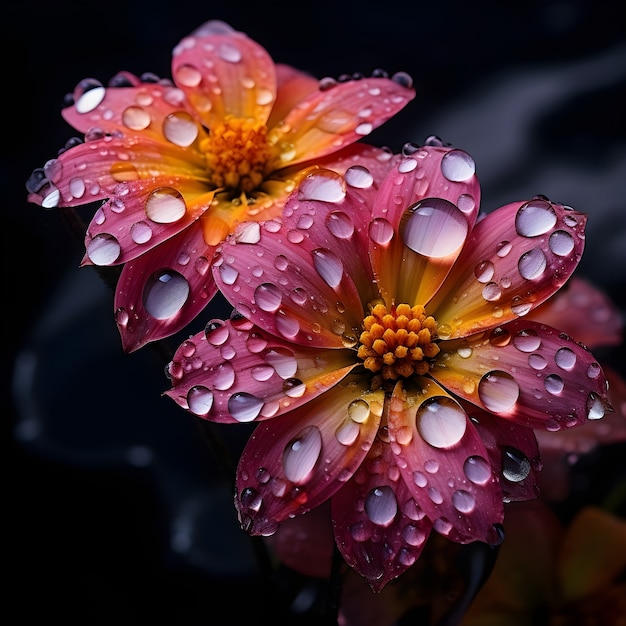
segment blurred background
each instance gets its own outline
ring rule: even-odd
[[[149,349],[124,356],[113,318],[113,293],[92,267],[78,268],[84,244],[60,211],[48,211],[26,202],[25,180],[55,154],[75,132],[60,117],[64,97],[82,78],[93,77],[105,82],[119,70],[170,77],[171,48],[208,19],[222,19],[263,45],[274,58],[321,77],[381,69],[411,73],[418,95],[401,113],[367,139],[398,151],[406,141],[421,143],[432,133],[474,155],[486,210],[540,193],[588,214],[587,247],[578,273],[606,292],[624,314],[626,306],[626,30],[619,3],[600,0],[397,2],[246,2],[241,0],[88,2],[17,2],[4,9],[0,27],[3,52],[5,138],[1,154],[3,283],[3,442],[5,446],[5,510],[9,603],[24,622],[44,613],[70,624],[242,624],[265,614],[267,598],[254,544],[238,528],[228,477],[195,419],[160,395],[167,387],[165,354]],[[590,485],[609,472],[624,472],[623,457],[614,446],[582,464]],[[307,623],[307,605],[296,580],[285,578],[282,612],[295,623]],[[624,351],[609,350],[596,354],[624,374]],[[240,593],[235,618],[230,617],[223,593]],[[243,430],[223,434],[234,448],[248,436]],[[199,331],[212,315],[207,313],[190,332]],[[602,486],[584,493],[600,499]]]

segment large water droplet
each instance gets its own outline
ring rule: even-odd
[[[480,456],[476,455],[467,458],[463,465],[465,474],[470,481],[479,485],[484,485],[491,477],[491,469],[487,460]]]
[[[310,476],[319,458],[322,447],[322,440],[320,432],[316,426],[309,426],[299,433],[297,437],[290,442],[285,448],[283,453],[282,462],[286,477],[295,484],[304,484]]]
[[[96,235],[87,245],[86,251],[89,258],[94,265],[104,266],[113,264],[120,257],[121,247],[118,240],[113,236],[106,233]]]
[[[181,219],[186,214],[186,205],[182,196],[176,189],[170,188],[161,188],[152,192],[146,201],[145,209],[147,217],[155,222],[165,224],[173,223]]]
[[[163,122],[163,135],[172,143],[181,147],[189,147],[197,138],[199,131],[197,124],[190,114],[181,111],[177,111],[168,115]]]
[[[261,399],[251,394],[242,392],[231,395],[228,401],[228,410],[232,417],[240,422],[250,422],[258,417],[264,404]]]
[[[368,494],[365,500],[365,512],[368,517],[374,524],[385,527],[389,525],[394,519],[398,509],[397,501],[393,490],[388,486],[383,486],[372,489]]]
[[[521,256],[518,262],[518,269],[523,279],[532,280],[539,277],[545,270],[547,265],[547,261],[543,251],[539,248],[535,248],[528,251]]]
[[[336,288],[341,282],[343,275],[343,265],[340,259],[331,251],[324,249],[317,249],[312,252],[314,267],[323,280],[332,288]]]
[[[529,237],[533,237],[541,235],[553,228],[556,223],[557,219],[556,213],[550,203],[546,201],[538,199],[534,199],[523,205],[518,211],[515,220],[515,226],[518,233],[522,236]]]
[[[319,200],[329,202],[341,202],[345,197],[345,190],[341,176],[328,170],[324,170],[323,173],[316,173],[308,175],[301,183],[299,189],[299,198],[302,200]]]
[[[496,413],[505,412],[513,408],[519,396],[520,391],[519,386],[512,376],[506,372],[500,371],[493,371],[484,375],[479,382],[478,393],[481,400],[487,410]]]
[[[476,502],[475,501],[475,497],[469,492],[465,490],[458,490],[453,493],[452,498],[452,502],[455,508],[460,512],[465,514],[470,513],[474,510]]]
[[[172,270],[163,270],[154,274],[145,284],[143,294],[143,303],[146,310],[154,319],[165,320],[170,318],[179,312],[186,302],[190,292],[190,287],[188,281],[180,274]]]
[[[260,309],[267,312],[274,312],[280,307],[282,300],[280,289],[271,283],[264,283],[256,287],[254,295],[255,302]]]
[[[209,389],[203,386],[194,386],[188,391],[187,398],[188,407],[191,412],[199,416],[206,416],[212,407],[213,403],[213,394]]]
[[[464,243],[468,230],[467,220],[457,207],[445,199],[437,198],[429,198],[418,203],[403,215],[400,226],[400,230],[403,241],[411,249],[428,257],[441,258],[447,256],[455,251]]]
[[[525,329],[517,333],[513,339],[513,345],[522,352],[528,353],[537,351],[541,345],[541,339],[535,330],[531,329]]]
[[[527,478],[530,473],[531,468],[531,464],[528,458],[520,451],[511,447],[506,447],[503,452],[502,461],[502,473],[505,478],[512,482],[519,482]]]
[[[450,398],[443,396],[431,397],[421,404],[416,415],[416,426],[423,439],[432,446],[439,448],[448,448],[459,442],[465,433],[466,427],[466,414],[456,402]]]
[[[449,180],[453,182],[461,182],[469,180],[475,173],[475,163],[473,159],[466,151],[455,149],[446,153],[443,157],[441,163],[441,169],[444,176]]]

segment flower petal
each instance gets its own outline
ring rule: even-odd
[[[172,67],[173,80],[185,93],[191,105],[205,126],[210,129],[226,117],[249,118],[265,123],[269,116],[276,97],[276,75],[273,61],[265,49],[246,35],[217,20],[207,22],[181,41],[173,50]]]
[[[334,84],[329,88],[315,92],[288,113],[284,119],[271,129],[270,137],[282,166],[309,161],[334,152],[365,137],[398,112],[415,97],[415,91],[405,85],[407,81],[376,77],[371,77]]]
[[[502,497],[504,502],[530,500],[538,497],[540,480],[543,464],[535,432],[510,420],[503,419],[467,403],[463,404],[488,453],[495,474],[499,475]],[[557,435],[557,433],[545,433],[549,435]]]
[[[419,557],[426,544],[432,525],[400,477],[397,462],[388,443],[377,438],[367,456],[353,477],[332,497],[332,511],[336,543],[347,564],[367,580],[374,591],[379,592],[386,584],[406,571]]]
[[[490,332],[463,339],[440,343],[441,351],[430,374],[448,390],[490,412],[530,428],[554,431],[596,419],[613,410],[608,402],[606,379],[601,367],[587,349],[553,328],[520,318]]]
[[[497,473],[491,465],[488,453],[478,433],[462,407],[437,384],[425,378],[397,383],[390,401],[388,424],[391,447],[397,457],[397,464],[411,494],[432,522],[435,530],[455,542],[464,543],[477,540],[495,544],[500,540],[494,526],[501,524],[503,517],[502,497]]]
[[[133,352],[149,342],[167,337],[179,331],[194,319],[218,291],[209,268],[214,249],[205,244],[200,223],[196,222],[186,230],[124,265],[117,284],[114,301],[115,317],[125,352]]]
[[[180,346],[168,366],[168,373],[172,380],[172,389],[165,393],[186,410],[210,421],[230,423],[260,421],[291,411],[323,393],[343,379],[355,365],[352,353],[347,350],[325,350],[288,344],[266,333],[241,316],[236,315],[229,321],[211,320],[204,331],[191,337]]]
[[[298,104],[319,89],[319,80],[316,78],[300,70],[291,66],[283,64],[276,64],[277,88],[277,96],[269,118],[267,122],[268,128],[272,128],[282,121],[291,110],[298,106]]]
[[[426,145],[407,155],[398,162],[382,184],[373,206],[370,230],[372,263],[382,296],[388,301],[425,304],[438,289],[461,250],[467,234],[474,224],[480,203],[480,191],[473,160],[464,151],[433,145]]]
[[[298,411],[259,424],[245,447],[240,460],[237,473],[235,502],[242,527],[251,534],[271,535],[280,522],[311,510],[324,502],[342,487],[362,462],[376,435],[382,414],[383,392],[368,392],[356,378],[338,384],[329,392],[307,403]]]
[[[526,202],[515,202],[493,211],[476,224],[449,276],[429,305],[428,312],[438,320],[441,338],[452,339],[504,324],[510,320],[527,313],[542,303],[567,281],[579,262],[583,251],[586,216],[561,205],[552,203],[540,196]]]
[[[357,342],[363,317],[363,298],[358,289],[366,290],[365,301],[371,299],[375,292],[366,255],[366,247],[358,244],[365,239],[364,227],[367,208],[358,194],[351,192],[347,184],[350,177],[346,172],[346,182],[337,174],[328,170],[318,170],[303,180],[297,195],[292,196],[285,206],[283,224],[276,221],[245,225],[219,248],[220,255],[213,268],[215,280],[226,297],[241,313],[272,334],[303,345],[323,347],[353,347]]]

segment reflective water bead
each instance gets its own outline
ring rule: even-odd
[[[186,302],[190,292],[190,287],[188,282],[184,276],[179,273],[172,270],[163,270],[156,273],[146,282],[142,296],[145,309],[150,315],[156,319],[164,320],[170,318],[179,312]]]
[[[577,359],[575,352],[573,350],[564,347],[557,350],[555,356],[555,362],[557,366],[564,370],[569,371],[573,369],[576,363]]]
[[[457,149],[448,151],[443,157],[441,163],[441,169],[444,176],[449,180],[453,182],[461,182],[469,180],[475,173],[475,163],[472,157],[466,152],[462,150]]]
[[[204,330],[207,341],[215,346],[219,346],[226,342],[229,336],[229,330],[224,321],[220,319],[213,319],[207,323]]]
[[[258,417],[264,404],[261,399],[251,394],[243,392],[232,394],[228,401],[228,410],[232,417],[239,422],[248,422],[252,421]]]
[[[396,515],[398,507],[397,501],[393,490],[388,486],[383,486],[372,489],[365,498],[365,512],[369,519],[375,524],[386,527],[393,521]]]
[[[430,398],[421,404],[417,411],[416,418],[416,424],[418,431],[424,440],[430,445],[437,448],[448,448],[459,442],[465,433],[466,427],[466,414],[456,402],[450,398],[443,396]]]
[[[470,513],[474,510],[476,502],[475,501],[475,497],[469,492],[465,490],[458,490],[453,493],[452,498],[452,502],[454,506],[459,512],[464,513]]]
[[[302,431],[284,448],[282,459],[282,464],[286,477],[295,484],[302,485],[308,480],[320,456],[322,448],[322,439],[321,434],[318,428],[314,426],[309,426]]]
[[[355,165],[347,169],[344,175],[344,178],[347,184],[355,188],[366,189],[371,187],[374,182],[373,176],[367,168],[359,165]]]
[[[520,451],[514,448],[507,446],[504,450],[502,456],[502,473],[505,478],[512,482],[520,482],[529,476],[531,468],[531,464],[528,458]]]
[[[341,202],[345,197],[345,191],[342,178],[334,172],[323,170],[323,173],[317,173],[311,174],[304,178],[299,187],[298,196],[301,200],[317,200],[331,202]]]
[[[494,413],[499,413],[509,411],[515,404],[519,396],[520,390],[519,386],[512,376],[506,372],[494,370],[484,375],[481,379],[478,386],[478,394],[481,401],[487,410]]]
[[[556,212],[550,203],[544,200],[538,199],[534,199],[521,206],[516,215],[515,222],[516,231],[522,236],[529,237],[535,237],[546,233],[552,229],[555,225],[557,220]]]
[[[340,259],[332,251],[325,249],[317,249],[312,251],[313,260],[313,264],[320,277],[332,288],[336,288],[340,283],[343,277],[344,268]]]
[[[466,459],[463,466],[464,472],[468,479],[475,484],[482,485],[486,484],[491,477],[491,469],[487,460],[482,457],[474,454]]]
[[[274,285],[270,283],[262,283],[256,287],[254,294],[255,302],[260,309],[267,312],[275,312],[280,306],[282,302],[282,297],[279,289]]]
[[[528,251],[521,256],[518,262],[518,270],[523,278],[527,280],[533,280],[542,275],[547,266],[547,261],[543,251],[539,248],[535,248]]]
[[[121,251],[121,247],[118,240],[112,235],[106,233],[102,233],[97,235],[87,244],[86,251],[91,262],[99,266],[105,266],[113,264],[119,258]]]
[[[199,416],[206,416],[212,408],[213,402],[213,394],[207,387],[198,385],[191,388],[187,394],[187,403],[190,411]]]

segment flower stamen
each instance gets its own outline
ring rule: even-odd
[[[402,377],[406,378],[414,374],[423,375],[429,370],[430,365],[428,360],[436,356],[440,350],[435,342],[437,337],[437,321],[431,316],[426,316],[424,307],[420,305],[411,307],[407,304],[391,305],[389,312],[384,304],[377,304],[371,308],[370,314],[363,319],[363,331],[360,336],[360,345],[357,354],[364,362],[365,367],[375,373],[380,373],[385,380],[395,380]]]
[[[206,139],[200,147],[204,152],[211,182],[214,187],[220,189],[225,189],[248,194],[258,187],[263,182],[266,166],[271,157],[271,153],[267,141],[267,127],[262,123],[250,120],[227,116],[222,123],[211,129],[210,137]]]

